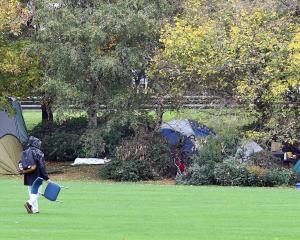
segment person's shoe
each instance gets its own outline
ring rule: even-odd
[[[24,206],[26,209],[28,213],[28,214],[32,214],[33,213],[32,208],[32,207],[27,201],[24,205]]]

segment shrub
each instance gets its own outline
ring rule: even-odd
[[[151,125],[151,119],[144,115],[136,113],[123,112],[122,114],[109,114],[102,116],[101,123],[97,129],[87,129],[83,135],[81,139],[83,144],[83,149],[85,157],[102,157],[106,156],[109,157],[114,154],[115,149],[120,143],[123,139],[132,137],[141,129],[136,129],[138,125],[146,126]]]
[[[214,166],[209,164],[203,165],[201,166],[197,164],[193,164],[192,166],[187,169],[186,174],[176,176],[176,182],[177,184],[190,185],[210,185],[215,183],[214,174]]]
[[[140,133],[133,137],[123,140],[114,153],[111,162],[108,164],[101,170],[100,175],[105,178],[121,181],[133,181],[153,179],[153,178],[168,177],[174,175],[176,171],[174,164],[171,159],[170,149],[165,140],[159,133],[149,132]]]
[[[267,169],[256,166],[251,166],[247,167],[248,171],[249,171],[248,180],[248,185],[251,186],[264,186],[271,187],[275,186],[284,185],[295,184],[296,178],[294,171],[290,169],[280,169],[282,168],[274,169]]]
[[[201,149],[198,155],[194,157],[194,161],[200,165],[204,165],[207,163],[213,162],[211,163],[219,162],[223,161],[224,153],[223,155],[222,148],[222,143],[219,138],[209,137],[208,137],[206,142]]]
[[[46,159],[50,161],[72,161],[78,156],[83,154],[81,141],[80,139],[87,125],[87,121],[83,116],[78,118],[70,118],[60,122],[48,123],[42,123],[36,126],[30,133],[32,135],[37,137],[41,139],[42,143],[42,149],[45,154]]]
[[[118,181],[122,181],[122,174],[121,174],[123,170],[122,169],[122,163],[123,162],[114,160],[115,161],[111,161],[106,164],[105,165],[102,169],[99,174],[101,178],[108,179],[113,179]]]
[[[82,150],[84,156],[87,157],[105,157],[105,142],[102,136],[102,132],[101,129],[87,129],[85,133],[81,136]]]
[[[112,114],[108,114],[102,118],[106,119],[100,128],[101,130],[101,135],[105,143],[105,153],[107,157],[113,155],[116,148],[121,142],[123,139],[132,137],[136,135],[140,131],[144,132],[150,130],[154,122],[152,118],[145,114],[137,112],[121,112],[123,113]]]
[[[213,137],[208,137],[206,142],[200,150],[200,152],[195,160],[199,165],[202,165],[209,162],[223,162],[223,160],[236,153],[238,146],[239,141],[239,137],[236,132],[224,132],[221,136]]]
[[[73,160],[78,156],[87,157],[102,157],[111,155],[123,138],[134,136],[136,125],[143,124],[147,127],[151,124],[151,119],[147,118],[144,115],[124,113],[126,114],[118,114],[103,116],[98,119],[99,127],[96,129],[89,130],[86,118],[84,117],[69,118],[59,122],[55,122],[51,124],[39,124],[32,130],[31,134],[41,139],[42,141],[42,148],[48,160],[59,161],[66,160],[64,161]]]
[[[252,155],[247,163],[250,164],[247,168],[249,172],[248,181],[248,185],[253,186],[268,186],[283,185],[287,185],[295,181],[295,175],[293,170],[287,169],[281,169],[281,160],[273,156],[271,152],[266,151],[262,151]]]
[[[264,186],[265,182],[264,181],[266,175],[268,171],[268,170],[258,166],[253,165],[251,166],[247,166],[248,174],[248,176],[247,185],[252,186]]]
[[[240,137],[237,131],[232,129],[229,129],[223,133],[220,137],[220,139],[222,147],[222,153],[227,157],[235,155],[237,151],[240,141]]]
[[[71,118],[65,119],[64,120],[60,122],[46,123],[41,123],[34,127],[30,133],[30,134],[42,139],[46,136],[56,131],[59,132],[77,133],[79,135],[83,133],[87,127],[87,121],[85,117],[79,117],[75,118]]]
[[[273,170],[269,170],[266,175],[264,181],[264,185],[270,187],[278,185],[288,185],[293,175],[293,171],[292,171],[288,169],[271,169]]]
[[[295,184],[300,182],[300,176],[296,174],[296,172],[291,170],[291,173],[288,185],[295,185]]]
[[[245,165],[238,162],[234,158],[230,158],[225,160],[221,163],[217,163],[214,170],[214,174],[217,184],[223,185],[226,186],[232,186],[247,185],[248,173],[248,171]]]
[[[281,166],[281,160],[278,158],[274,157],[272,153],[268,151],[263,151],[255,153],[250,157],[249,161],[250,163],[256,166],[258,166],[262,168],[271,169],[277,168]]]
[[[50,135],[46,135],[43,139],[42,145],[42,149],[45,154],[47,160],[63,161],[67,161],[74,160],[77,156],[81,154],[82,150],[82,148],[80,140],[80,135],[73,133],[62,132],[56,131]]]
[[[191,157],[192,165],[187,170],[187,174],[177,176],[176,180],[178,184],[204,185],[211,184],[219,184],[232,185],[222,181],[220,176],[218,176],[219,182],[217,182],[216,175],[215,171],[221,172],[221,166],[216,170],[217,164],[223,164],[224,159],[226,159],[232,155],[236,153],[239,141],[239,135],[234,131],[230,130],[226,131],[226,129],[220,136],[214,137],[210,136],[207,138],[201,141],[199,145],[201,146],[199,152]]]
[[[118,181],[133,181],[148,180],[153,178],[149,165],[144,161],[138,160],[130,161],[114,160],[105,165],[105,167],[100,171],[100,176],[106,179],[112,179]]]

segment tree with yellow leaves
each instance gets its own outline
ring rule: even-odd
[[[0,107],[9,106],[7,98],[9,96],[15,96],[17,97],[30,95],[39,82],[40,77],[39,62],[37,56],[30,55],[27,51],[27,47],[31,43],[27,36],[23,33],[27,31],[26,25],[29,15],[29,11],[24,4],[17,0],[3,0],[0,4],[0,94]]]
[[[8,30],[15,35],[20,35],[21,33],[21,29],[23,24],[25,24],[28,18],[28,12],[26,8],[21,4],[19,0],[2,0],[0,4],[0,32],[2,32],[6,30]]]
[[[183,13],[171,23],[166,25],[162,31],[161,42],[163,46],[154,59],[149,73],[155,82],[162,82],[167,86],[172,86],[168,89],[173,96],[181,96],[187,91],[192,91],[197,94],[217,94],[223,97],[231,97],[243,104],[251,116],[255,118],[255,131],[265,131],[270,138],[272,134],[278,134],[284,138],[285,131],[299,139],[299,88],[300,84],[299,67],[298,29],[299,23],[299,3],[294,0],[279,1],[273,0],[260,1],[224,0],[191,0],[186,2]],[[289,126],[286,130],[281,126]]]

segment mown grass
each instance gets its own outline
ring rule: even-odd
[[[84,239],[95,240],[101,239],[112,240],[197,240],[291,240],[300,238],[300,190],[284,188],[195,187],[189,186],[184,186],[129,184],[114,184],[95,182],[62,182],[71,188],[62,191],[59,197],[64,203],[54,203],[44,199],[40,199],[40,214],[28,215],[23,206],[27,196],[27,191],[20,180],[12,180],[0,179],[0,190],[1,194],[0,203],[0,239],[32,240],[36,239],[59,240],[80,240]]]
[[[30,111],[23,110],[23,115],[26,125],[28,131],[31,131],[35,126],[41,122],[42,118],[42,112],[37,110],[38,111],[34,111],[30,110]]]
[[[246,116],[244,112],[239,109],[204,109],[200,110],[188,109],[184,109],[180,111],[169,111],[164,114],[164,120],[165,122],[169,121],[173,119],[193,119],[205,124],[213,129],[218,132],[225,130],[227,128],[236,128],[244,126],[250,123],[250,119]],[[34,126],[41,122],[41,111],[28,111],[24,110],[23,114],[28,130],[32,130]],[[150,112],[149,114],[154,115],[154,112]]]

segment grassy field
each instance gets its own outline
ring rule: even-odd
[[[0,190],[1,194],[0,203],[0,239],[7,240],[11,239],[24,240],[42,239],[53,240],[114,239],[119,240],[157,240],[161,239],[174,240],[236,240],[295,240],[300,238],[300,190],[285,188],[252,188],[202,187],[136,184],[115,184],[91,182],[62,182],[71,188],[62,190],[59,198],[64,203],[54,203],[44,199],[39,200],[41,214],[28,215],[23,206],[27,195],[27,189],[23,186],[21,180],[12,180],[0,179]]]
[[[249,119],[238,109],[206,109],[200,110],[186,109],[178,112],[174,111],[169,111],[164,114],[164,121],[169,121],[173,119],[183,119],[187,118],[196,120],[214,129],[218,132],[223,130],[225,128],[232,127],[236,128],[237,127],[243,126],[249,123]],[[41,121],[41,111],[28,111],[24,110],[23,113],[26,124],[29,131],[36,125]],[[154,112],[150,112],[150,114],[154,115]]]
[[[31,131],[33,127],[37,125],[37,124],[41,122],[42,116],[42,115],[41,111],[31,111],[31,110],[29,111],[23,110],[23,116],[26,123],[27,130]]]

